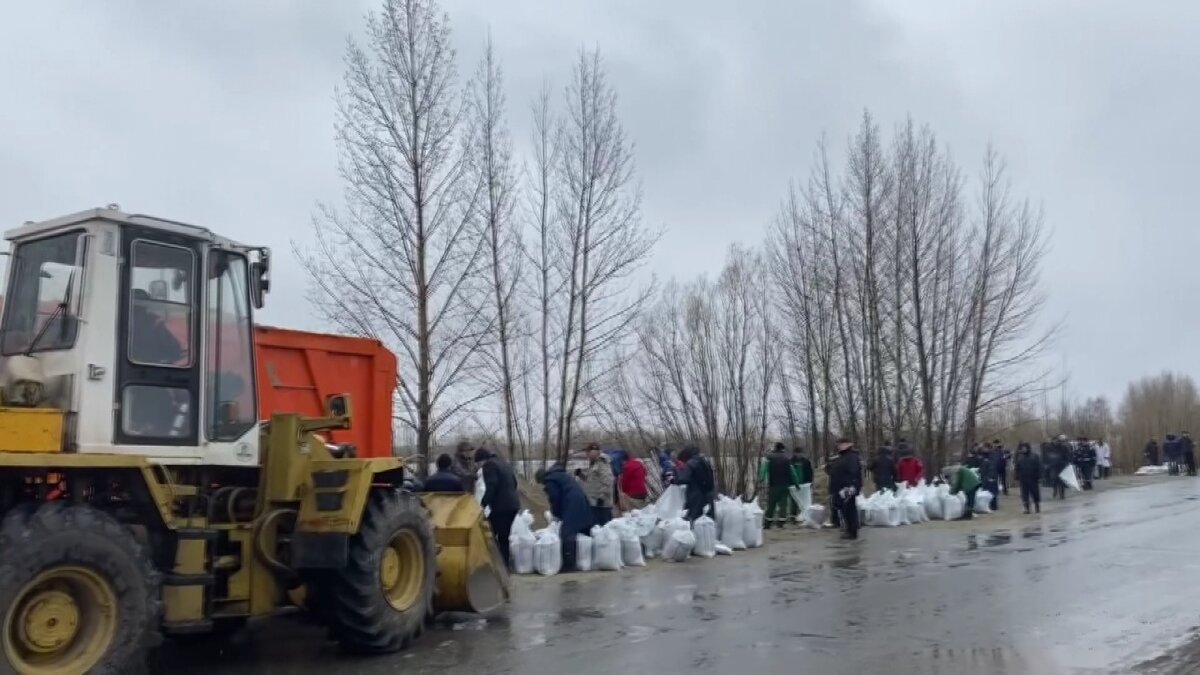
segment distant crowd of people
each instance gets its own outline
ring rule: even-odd
[[[1177,435],[1172,433],[1166,434],[1164,442],[1161,447],[1161,458],[1160,447],[1155,438],[1151,438],[1146,445],[1143,454],[1146,464],[1152,466],[1161,466],[1160,459],[1165,460],[1169,475],[1179,475],[1184,472],[1189,476],[1196,476],[1196,458],[1194,441],[1186,430]]]

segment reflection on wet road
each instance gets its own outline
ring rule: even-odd
[[[768,548],[727,558],[613,573],[517,580],[515,601],[505,616],[486,621],[469,617],[431,629],[411,651],[391,657],[351,660],[323,641],[321,632],[292,617],[268,621],[232,641],[218,640],[186,647],[170,644],[156,657],[155,672],[290,675],[321,673],[596,673],[648,672],[757,673],[920,673],[924,674],[1122,672],[1169,649],[1199,622],[1194,596],[1178,582],[1200,568],[1200,514],[1196,511],[1200,482],[1187,479],[1160,480],[1141,487],[1075,495],[1040,516],[1016,516],[1017,499],[1003,501],[1004,512],[969,523],[940,523],[890,530],[870,529],[856,542],[841,541],[831,532],[786,533],[769,538]]]

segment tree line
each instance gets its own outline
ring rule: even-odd
[[[770,439],[808,447],[821,456],[833,437],[846,434],[868,449],[904,437],[936,465],[995,429],[996,420],[1032,404],[1050,388],[1040,358],[1055,332],[1042,321],[1041,265],[1046,249],[1045,217],[1030,199],[1014,194],[1004,160],[990,147],[974,170],[966,171],[931,129],[907,119],[886,132],[868,111],[841,153],[820,139],[805,177],[787,188],[761,242],[731,245],[720,273],[658,283],[645,271],[660,235],[643,221],[633,145],[619,117],[619,98],[598,49],[579,50],[562,85],[547,84],[534,100],[509,106],[502,64],[490,39],[471,75],[461,82],[448,19],[433,0],[384,0],[367,18],[363,39],[350,41],[336,98],[341,203],[320,204],[314,218],[315,243],[297,251],[313,274],[309,296],[316,311],[346,333],[378,337],[399,355],[396,423],[413,435],[415,452],[424,456],[464,435],[489,436],[512,457],[540,461],[565,458],[584,434],[637,450],[667,441],[696,442],[722,469],[723,487],[747,484],[752,463]],[[516,153],[509,120],[514,107],[531,130],[523,153]]]

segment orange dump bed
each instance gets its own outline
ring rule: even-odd
[[[257,361],[260,417],[267,420],[274,412],[289,412],[312,416],[323,416],[325,397],[335,394],[350,394],[354,426],[350,430],[332,432],[332,443],[354,443],[360,457],[380,457],[393,455],[392,401],[396,383],[397,365],[395,356],[378,340],[316,333],[260,326],[255,328],[255,344]]]

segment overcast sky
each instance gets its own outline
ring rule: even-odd
[[[511,127],[519,140],[529,132],[528,103],[546,78],[561,88],[580,46],[600,46],[620,97],[620,113],[636,146],[647,222],[666,230],[652,265],[663,276],[716,272],[731,241],[758,243],[791,179],[805,175],[815,142],[824,131],[839,150],[867,107],[887,129],[907,115],[932,125],[960,162],[973,170],[989,139],[1007,157],[1016,191],[1043,203],[1052,232],[1044,276],[1049,298],[1045,319],[1066,322],[1053,358],[1068,369],[1073,395],[1119,394],[1129,379],[1168,368],[1194,373],[1200,361],[1193,339],[1198,325],[1194,186],[1200,138],[1196,133],[1200,4],[1191,2],[1014,1],[996,2],[792,1],[734,3],[705,0],[539,1],[447,0],[463,77],[471,73],[489,29],[507,73]],[[100,3],[22,0],[0,8],[0,224],[9,227],[115,201],[125,209],[204,225],[241,240],[276,248],[275,285],[265,320],[279,325],[320,328],[304,303],[304,273],[290,253],[292,242],[308,239],[314,202],[339,199],[333,136],[333,87],[339,80],[346,37],[358,31],[370,2],[213,1],[195,3],[112,0]]]

